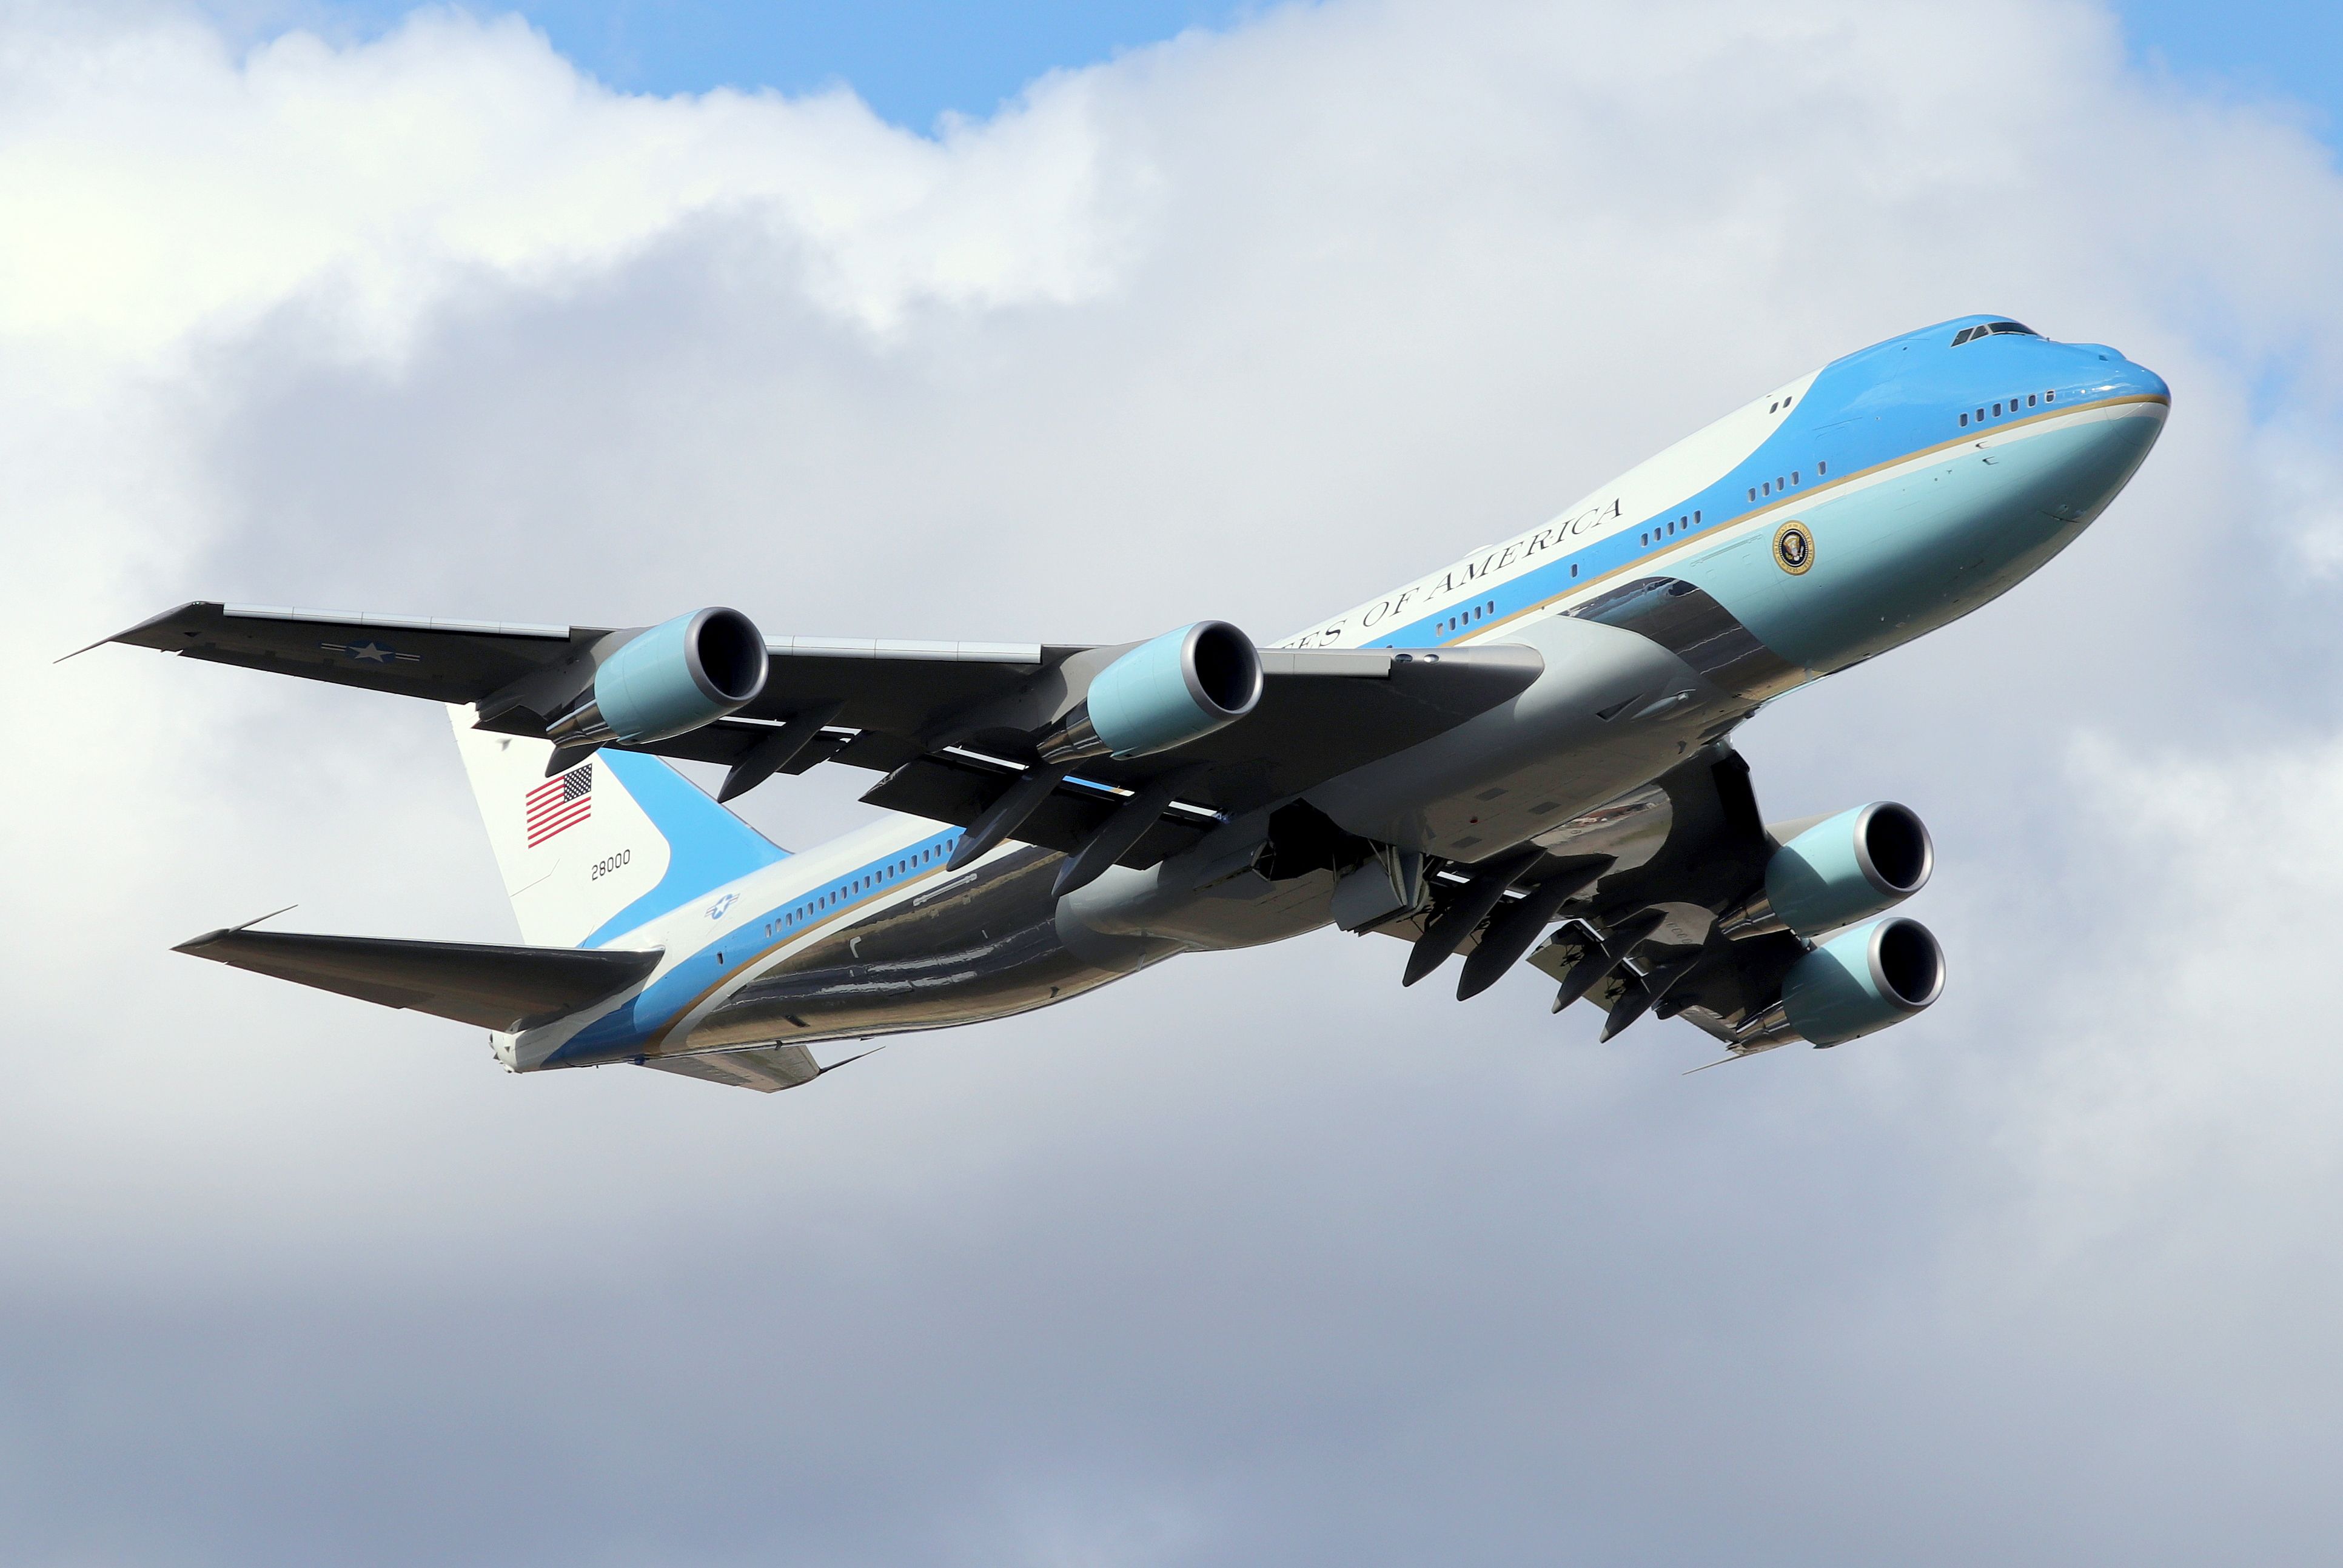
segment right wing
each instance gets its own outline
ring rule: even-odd
[[[875,805],[969,826],[985,817],[1037,761],[1033,737],[1077,699],[1091,677],[1133,646],[866,641],[769,638],[764,690],[747,709],[678,736],[626,748],[727,767],[726,799],[775,771],[796,773],[831,759],[886,775],[864,798]],[[1146,866],[1192,841],[1216,819],[1298,795],[1324,779],[1433,738],[1516,696],[1544,671],[1543,658],[1528,647],[1503,646],[1422,653],[1380,649],[1262,649],[1263,695],[1249,715],[1195,741],[1141,758],[1085,761],[1007,836],[1071,851],[1131,799],[1177,781],[1159,824],[1116,857],[1122,865]],[[108,639],[206,660],[477,708],[480,729],[537,738],[590,685],[598,663],[640,629],[489,623],[196,602],[166,612]]]

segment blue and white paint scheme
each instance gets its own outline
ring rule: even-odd
[[[1833,1046],[1916,1014],[1941,990],[1944,956],[1922,926],[1885,911],[1925,883],[1933,856],[1916,814],[1882,803],[1808,823],[1764,825],[1729,737],[1768,700],[1974,611],[2043,566],[2101,514],[2147,457],[2169,409],[2165,381],[2108,347],[2052,341],[2006,317],[1977,315],[1885,340],[1774,388],[1533,528],[1267,647],[1217,621],[1110,648],[768,639],[736,611],[705,611],[639,630],[482,624],[195,603],[114,640],[447,702],[526,946],[490,949],[241,930],[211,933],[185,950],[307,983],[492,1026],[497,1057],[515,1071],[626,1061],[771,1091],[825,1071],[814,1046],[1001,1017],[1066,999],[1177,954],[1259,944],[1333,925],[1410,941],[1409,984],[1463,952],[1462,997],[1527,966],[1605,1012],[1605,1039],[1648,1012],[1694,1022],[1736,1057],[1800,1039]],[[881,819],[829,845],[785,854],[662,759],[726,766],[725,797],[820,763],[871,768]]]

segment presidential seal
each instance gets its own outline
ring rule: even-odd
[[[1804,575],[1814,563],[1815,548],[1811,534],[1803,523],[1794,520],[1782,525],[1774,536],[1773,549],[1775,561],[1784,571],[1792,575]]]

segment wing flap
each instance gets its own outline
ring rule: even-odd
[[[939,821],[970,827],[1021,775],[1007,765],[942,752],[918,757],[901,765],[860,798],[865,803]],[[1069,779],[1009,835],[1013,839],[1073,854],[1111,818],[1124,798],[1078,779]],[[1142,869],[1195,844],[1211,824],[1207,821],[1189,821],[1167,814],[1119,857],[1118,863]]]
[[[192,939],[174,950],[388,1007],[416,1010],[491,1030],[509,1032],[550,1020],[603,1000],[646,977],[658,964],[659,953],[437,942],[226,929]]]

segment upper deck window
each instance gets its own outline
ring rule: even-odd
[[[2004,320],[1962,329],[1952,341],[1952,346],[1957,347],[1977,338],[1991,335],[2041,336],[2016,321]]]

